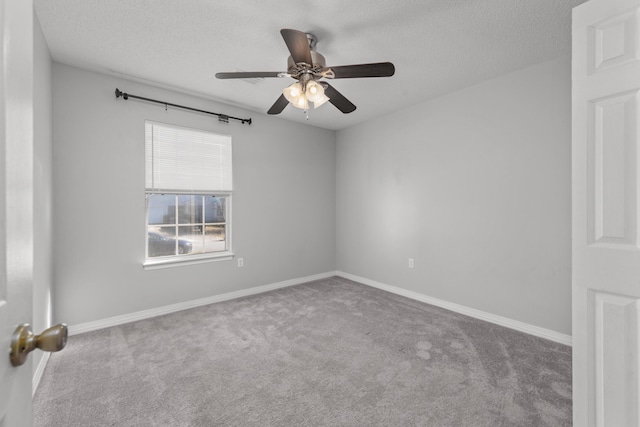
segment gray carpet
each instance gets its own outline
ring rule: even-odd
[[[70,337],[66,350],[52,355],[34,399],[35,426],[449,426],[453,427],[478,426],[571,426],[571,348],[335,277],[248,297]]]

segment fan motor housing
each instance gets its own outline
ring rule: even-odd
[[[326,61],[323,55],[315,51],[311,51],[311,57],[313,62],[313,66],[311,68],[311,64],[308,64],[310,69],[313,68],[319,68],[317,67],[324,68],[326,65]],[[293,68],[298,68],[298,66],[293,60],[291,56],[289,56],[287,62],[287,69],[289,70]]]

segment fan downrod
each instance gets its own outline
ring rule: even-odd
[[[314,51],[316,47],[317,43],[317,37],[311,33],[306,33],[307,39],[309,43],[309,47],[311,51]]]

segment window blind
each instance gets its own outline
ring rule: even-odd
[[[146,187],[147,191],[198,192],[202,193],[217,192],[230,192],[232,188],[232,153],[231,136],[147,121],[145,123]]]

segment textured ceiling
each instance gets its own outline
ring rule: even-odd
[[[288,51],[279,31],[283,27],[312,33],[318,37],[317,51],[325,56],[328,66],[387,61],[395,63],[396,73],[393,77],[335,80],[330,83],[356,105],[357,111],[344,115],[328,103],[317,110],[310,110],[308,122],[302,110],[288,106],[280,117],[330,129],[341,129],[454,90],[570,52],[571,9],[585,0],[327,0],[323,1],[295,0],[266,1],[262,0],[217,1],[212,0],[34,0],[35,7],[54,61],[176,89],[265,113],[292,79],[276,78],[253,81],[215,79],[214,73],[224,71],[286,71]]]

